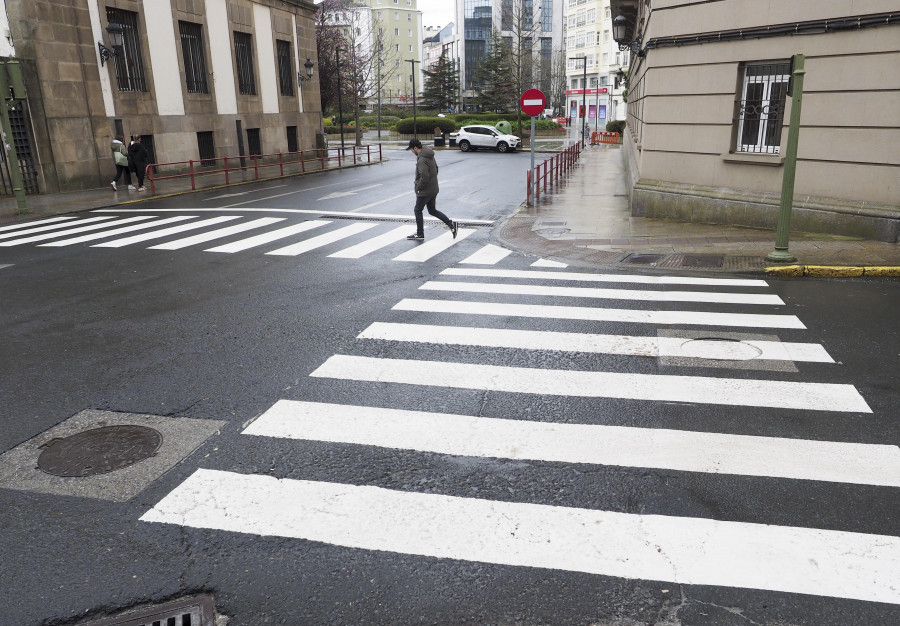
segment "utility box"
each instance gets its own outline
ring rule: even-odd
[[[495,125],[496,129],[505,134],[512,134],[512,127],[510,121],[502,120]]]
[[[317,132],[316,135],[316,145],[315,143],[317,149],[328,149],[328,144],[327,135],[323,132]]]

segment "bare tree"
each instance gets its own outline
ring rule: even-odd
[[[327,83],[322,85],[322,108],[336,107],[340,101],[346,108],[352,107],[354,121],[356,126],[356,145],[361,145],[360,105],[375,97],[396,74],[399,66],[396,62],[400,58],[392,39],[386,31],[377,14],[357,2],[350,0],[324,0],[319,6],[317,22],[317,42],[319,49],[320,82],[328,71]]]

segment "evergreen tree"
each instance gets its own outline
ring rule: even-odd
[[[518,100],[515,83],[515,76],[511,59],[512,55],[508,43],[495,31],[492,36],[491,43],[476,72],[476,81],[483,86],[475,100],[487,111],[512,110],[516,108]]]
[[[459,89],[459,72],[454,62],[446,56],[446,49],[431,70],[423,70],[424,78],[422,101],[424,107],[439,110],[449,110],[457,100]]]

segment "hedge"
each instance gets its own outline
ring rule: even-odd
[[[613,120],[606,123],[606,132],[615,132],[621,134],[623,134],[626,123],[625,120]]]
[[[381,124],[383,128],[394,125],[402,119],[396,116],[382,115],[381,118]],[[379,117],[369,115],[360,117],[360,124],[367,126],[377,126]]]
[[[400,134],[414,134],[412,133],[424,134],[433,132],[435,127],[440,127],[443,132],[447,133],[455,131],[457,127],[456,123],[450,118],[428,117],[417,117],[414,124],[414,118],[404,118],[395,124],[395,131]]]

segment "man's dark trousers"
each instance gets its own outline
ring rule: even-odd
[[[430,196],[417,196],[414,210],[416,221],[418,235],[424,236],[424,224],[423,211],[426,206],[430,215],[439,219],[447,225],[447,227],[452,229],[452,223],[446,215],[436,209],[436,195]]]

